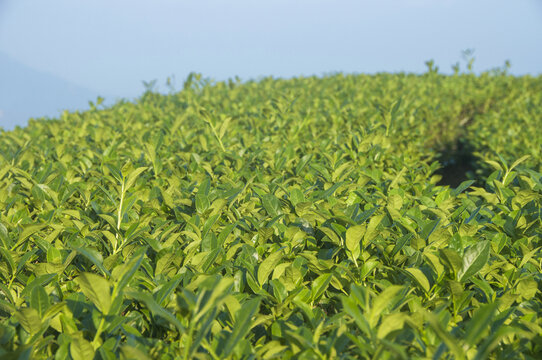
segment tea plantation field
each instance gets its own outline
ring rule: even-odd
[[[97,101],[88,112],[64,113],[59,119],[32,119],[27,127],[0,133],[0,359],[538,359],[542,358],[542,77],[513,77],[503,72],[445,75],[430,71],[422,75],[399,74],[351,75],[211,83],[191,74],[181,92],[165,95],[148,91],[135,102],[121,102],[106,108]]]

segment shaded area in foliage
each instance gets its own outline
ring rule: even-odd
[[[438,184],[441,185],[448,185],[455,188],[464,181],[469,180],[476,180],[476,174],[480,172],[481,166],[477,163],[478,159],[473,153],[473,148],[471,144],[465,140],[459,139],[454,143],[445,147],[443,151],[439,154],[438,159],[442,166],[436,173],[442,177]]]

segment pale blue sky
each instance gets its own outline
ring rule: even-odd
[[[508,58],[512,64],[512,74],[542,74],[542,0],[503,1],[499,0],[393,0],[363,1],[341,0],[281,0],[267,1],[231,0],[227,1],[209,0],[186,1],[160,0],[0,0],[0,52],[21,64],[56,77],[109,98],[138,96],[144,89],[140,82],[155,79],[162,85],[168,76],[175,75],[178,87],[190,71],[202,72],[204,76],[219,80],[237,76],[247,79],[270,75],[284,77],[342,72],[423,72],[427,59],[434,59],[442,71],[449,72],[453,63],[461,60],[461,50],[475,48],[475,70],[485,70],[502,66]],[[2,84],[15,92],[26,83],[24,79],[16,84]],[[69,107],[74,105],[59,103],[58,107]]]

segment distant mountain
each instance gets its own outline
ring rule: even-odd
[[[18,125],[25,126],[29,118],[50,117],[58,117],[63,110],[80,110],[89,109],[88,101],[94,101],[100,95],[109,99],[111,98],[71,83],[53,75],[33,69],[0,52],[0,127],[9,130]]]

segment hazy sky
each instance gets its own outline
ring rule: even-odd
[[[324,0],[231,0],[225,1],[211,0],[177,1],[169,0],[0,0],[0,51],[28,66],[57,76],[83,87],[108,95],[128,97],[140,95],[143,89],[140,81],[156,79],[162,84],[169,75],[175,75],[179,85],[191,71],[201,72],[205,76],[220,80],[239,75],[243,80],[268,75],[278,76],[319,75],[331,72],[424,71],[426,59],[434,59],[441,70],[449,72],[451,64],[461,60],[461,50],[475,48],[475,70],[484,70],[501,66],[510,58],[514,74],[542,74],[542,0],[501,1],[497,0],[376,0],[372,1]]]

